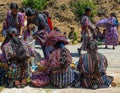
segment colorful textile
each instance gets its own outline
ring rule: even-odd
[[[48,62],[50,65],[50,69],[55,68],[60,68],[60,58],[62,57],[61,54],[61,49],[55,49],[51,54],[49,59]],[[68,66],[71,64],[72,60],[70,53],[70,52],[67,48],[66,55],[67,63],[65,63],[69,65]]]
[[[31,82],[34,86],[38,87],[42,87],[50,83],[50,81],[49,72],[45,71],[47,72],[42,72],[36,71],[32,73]]]
[[[93,27],[91,22],[88,16],[83,16],[81,20],[82,32],[82,39],[83,37],[82,45],[82,49],[85,50],[86,50],[86,45],[89,40],[93,39],[92,30],[93,32],[94,27]]]
[[[16,60],[15,58],[16,54],[15,50],[14,52],[11,46],[10,42],[6,43],[2,48],[2,53],[0,57],[1,57],[2,62],[8,63],[7,75],[7,79],[8,78],[11,80],[16,80],[20,79],[27,78],[27,68],[28,64],[27,61],[28,63],[28,58],[26,58],[26,61],[24,62],[18,62],[17,58]],[[34,56],[34,51],[30,48],[24,46],[26,53],[26,57],[28,57]]]
[[[1,65],[5,65],[4,64],[0,62],[0,86],[5,85],[3,84],[7,84],[7,79],[6,75],[7,73],[7,69],[3,66]]]
[[[6,21],[6,25],[7,29],[10,27],[15,27],[19,30],[17,31],[20,31],[20,27],[23,26],[24,26],[24,19],[23,15],[19,12],[18,12],[16,17],[14,17],[11,13],[11,11],[9,11],[7,12]]]
[[[68,44],[68,42],[64,35],[63,35],[60,33],[56,31],[51,31],[48,35],[47,41],[45,42],[49,45],[50,43],[51,45],[53,41],[54,43],[54,44],[59,41],[61,41],[64,45]]]
[[[116,18],[112,17],[111,18],[107,18],[99,21],[96,25],[96,26],[101,27],[105,27],[106,29],[105,42],[106,45],[112,45],[116,46],[118,43],[118,33],[117,29],[118,23],[116,22]]]
[[[52,72],[53,72],[51,75],[51,82],[58,87],[62,88],[66,87],[71,84],[74,80],[74,73],[72,69],[68,68],[68,70],[62,72],[61,70],[56,73],[55,74],[53,70]],[[55,70],[55,72],[56,72],[56,71]]]
[[[97,53],[97,60],[98,58],[97,67],[98,71],[96,71],[96,61],[92,59],[92,55],[89,53],[85,53],[87,54],[83,54],[80,58],[78,65],[78,69],[81,73],[82,77],[81,75],[81,84],[83,87],[90,88],[95,85],[100,88],[101,87],[109,87],[109,86],[111,82],[106,75],[106,71],[105,73],[107,66],[107,61],[105,57],[105,55],[104,57],[101,53]]]
[[[33,33],[33,35],[38,42],[40,42],[40,45],[44,46],[46,42],[48,35],[46,31],[44,30],[39,30],[41,31],[37,31]]]
[[[49,17],[47,18],[48,24],[49,25],[51,32],[53,28],[51,18]]]
[[[111,27],[107,26],[109,27],[105,30],[108,30],[106,31],[105,40],[105,44],[108,45],[112,45],[116,46],[118,43],[118,35],[117,26],[115,22],[117,20],[113,17],[108,19],[111,19],[109,20],[110,26]]]
[[[18,80],[22,79],[27,78],[27,62],[24,62],[24,66],[23,63],[19,64],[14,61],[15,62],[10,62],[8,67],[7,78],[14,80]]]
[[[69,85],[73,82],[74,78],[74,74],[72,69],[70,69],[70,65],[72,61],[71,54],[70,56],[70,51],[66,49],[65,55],[66,53],[65,59],[66,57],[66,61],[63,68],[63,66],[61,66],[61,61],[63,61],[64,57],[63,55],[62,57],[61,49],[60,47],[60,49],[56,49],[51,53],[50,57],[47,62],[48,62],[47,65],[49,68],[51,72],[51,79],[52,77],[51,81],[53,84],[61,88],[64,87],[68,86]]]

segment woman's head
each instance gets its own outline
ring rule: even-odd
[[[74,31],[74,27],[72,27],[70,28],[73,33]]]
[[[87,16],[91,16],[92,10],[90,7],[86,7],[85,9],[85,13]]]
[[[27,18],[33,20],[35,18],[35,14],[37,13],[34,12],[36,11],[31,8],[29,6],[26,10],[26,14]]]
[[[48,17],[51,18],[51,17],[48,11],[43,11],[45,12],[41,12],[44,14]]]
[[[19,9],[21,13],[25,13],[25,9],[26,8],[22,7]]]
[[[16,28],[10,27],[7,31],[7,35],[4,41],[1,46],[1,48],[7,43],[11,40],[12,40],[13,38],[16,43],[19,43],[18,40],[16,40],[14,39],[17,38],[18,34],[18,30]],[[15,38],[14,38],[14,37],[15,37]]]
[[[87,51],[96,53],[98,48],[97,41],[95,40],[90,40],[87,44],[87,48],[86,46],[87,50]]]
[[[114,13],[110,13],[110,17],[116,17],[116,14]]]
[[[16,28],[12,27],[10,27],[7,31],[7,36],[9,39],[13,38],[13,37],[18,35],[18,30]]]
[[[15,3],[11,3],[10,5],[10,9],[12,12],[12,14],[16,16],[18,11],[18,5]]]

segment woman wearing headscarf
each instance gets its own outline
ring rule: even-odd
[[[10,11],[8,11],[6,17],[5,22],[6,20],[6,26],[8,30],[10,26],[11,27],[16,27],[18,31],[18,35],[22,36],[23,32],[24,24],[24,18],[20,12],[18,12],[18,5],[15,3],[11,3],[10,6]]]
[[[28,31],[26,36],[30,36],[29,27],[29,26],[31,23],[36,25],[37,27],[36,31],[33,32],[33,35],[38,42],[38,44],[39,42],[41,46],[43,51],[44,57],[46,57],[45,50],[46,46],[45,45],[45,41],[47,37],[47,31],[46,31],[48,26],[46,25],[48,25],[46,19],[43,15],[38,13],[34,10],[28,7],[26,10],[27,21]]]
[[[117,21],[115,13],[111,13],[110,16],[109,20],[109,24],[107,26],[105,38],[105,46],[106,44],[105,48],[107,48],[108,45],[112,45],[114,50],[116,45],[117,47],[118,41],[118,21]]]
[[[92,89],[100,88],[105,87],[103,88],[110,87],[108,86],[112,83],[111,82],[108,78],[106,74],[106,70],[108,63],[107,65],[107,60],[105,56],[100,53],[97,52],[98,47],[97,46],[97,42],[94,40],[90,40],[87,45],[86,47],[87,51],[88,52],[80,56],[79,62],[77,67],[81,74],[81,86],[87,88],[94,88]]]
[[[2,62],[7,63],[8,65],[7,77],[8,81],[8,87],[13,87],[15,83],[16,88],[17,87],[23,87],[27,84],[26,80],[27,76],[27,67],[28,63],[27,65],[28,59],[29,57],[34,56],[34,52],[33,51],[30,47],[30,46],[28,47],[22,44],[22,43],[18,37],[17,36],[18,30],[15,28],[9,28],[7,31],[7,35],[5,41],[2,43],[1,48],[2,52],[1,56]]]
[[[87,41],[88,43],[89,41],[89,40],[93,39],[93,34],[92,34],[95,28],[92,24],[90,18],[92,11],[93,10],[89,7],[86,7],[85,9],[85,13],[82,17],[80,21],[80,22],[82,29],[82,45],[80,49],[78,49],[78,52],[81,53],[81,50],[86,50]]]
[[[49,65],[48,67],[51,73],[50,76],[52,84],[53,84],[58,87],[61,88],[63,88],[69,86],[74,80],[74,73],[72,69],[71,70],[70,65],[72,62],[72,58],[70,54],[70,52],[65,46],[63,42],[59,41],[55,43],[53,41],[52,44],[53,48],[54,46],[54,50],[51,54],[48,60],[47,61],[48,65]]]

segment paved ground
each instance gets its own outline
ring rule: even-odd
[[[84,89],[76,88],[78,89],[73,88],[75,89],[71,88],[61,89],[45,88],[33,88],[28,86],[23,89],[18,89],[14,88],[10,89],[2,89],[4,90],[0,93],[102,93],[100,92],[105,93],[120,93],[120,87],[112,87],[105,89],[92,90]],[[120,82],[120,66],[119,62],[120,58],[119,59],[120,55],[120,46],[117,46],[115,50],[112,50],[111,47],[108,49],[104,49],[104,46],[100,46],[98,51],[102,53],[107,57],[109,66],[108,65],[107,74],[110,75],[114,76],[115,80],[115,83],[116,81],[118,85]],[[71,52],[72,58],[73,56],[73,62],[75,62],[79,60],[79,56],[77,52],[77,48],[81,45],[79,44],[75,45],[69,45],[67,46]],[[39,48],[39,46],[36,46],[37,53],[38,51],[43,58],[43,56],[42,52]],[[84,53],[84,52],[85,51],[81,52]]]

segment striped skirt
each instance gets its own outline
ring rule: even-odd
[[[90,88],[95,85],[97,85],[98,88],[104,88],[109,87],[110,83],[111,85],[111,81],[104,73],[104,75],[95,79],[91,78],[83,78],[81,79],[81,83],[82,87]]]
[[[62,70],[62,72],[60,71],[56,73],[55,74],[53,70],[53,73],[51,75],[51,82],[56,86],[60,88],[62,88],[66,87],[71,84],[74,80],[74,71],[73,70],[69,68],[68,70],[63,72]]]
[[[27,78],[27,65],[25,61],[23,66],[23,64],[21,64],[13,63],[9,64],[7,74],[7,78],[11,80],[19,80]],[[25,66],[26,66],[26,67],[25,68]]]

